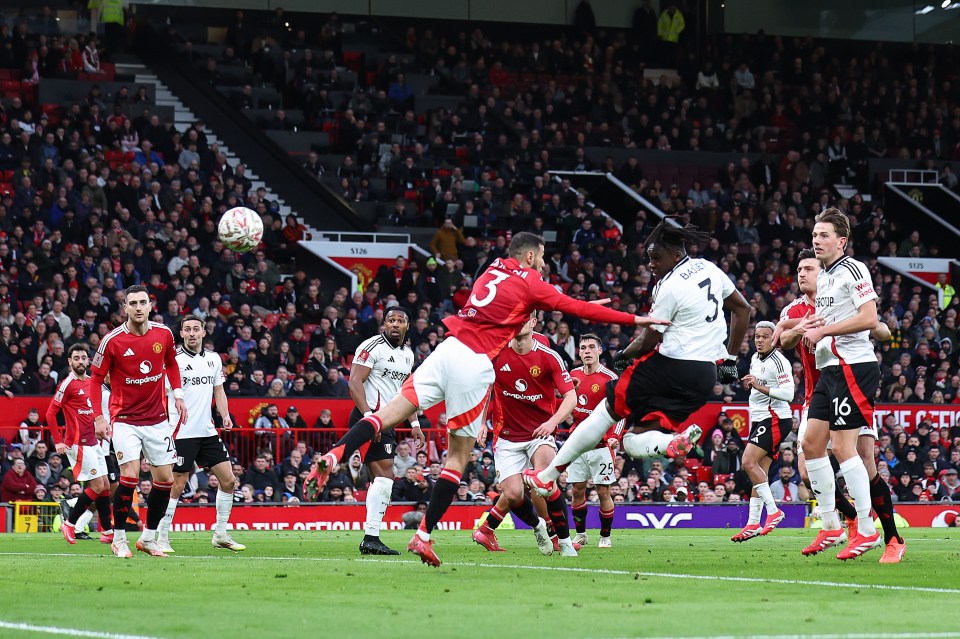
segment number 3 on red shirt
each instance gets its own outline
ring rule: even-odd
[[[500,271],[491,271],[492,279],[484,285],[489,293],[482,298],[478,298],[476,293],[472,294],[469,301],[474,307],[483,307],[491,303],[495,298],[497,291],[497,286],[511,275]]]

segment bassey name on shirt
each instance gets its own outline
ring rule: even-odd
[[[696,263],[691,266],[684,271],[680,273],[682,279],[686,280],[693,275],[704,270],[704,265],[701,261],[701,263]]]

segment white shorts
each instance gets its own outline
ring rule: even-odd
[[[608,447],[592,449],[584,453],[567,467],[567,478],[569,483],[584,483],[591,480],[596,485],[609,485],[615,482],[614,470],[615,466],[613,453]]]
[[[557,448],[553,437],[539,438],[523,442],[514,442],[498,438],[494,444],[494,458],[496,469],[496,475],[499,482],[511,476],[519,474],[524,470],[533,468],[532,460],[535,453],[541,446],[550,446],[555,452]]]
[[[451,435],[475,438],[479,435],[485,420],[490,388],[496,379],[491,361],[487,356],[474,352],[454,337],[447,337],[413,374],[403,384],[401,394],[409,401],[422,409],[427,409],[441,402],[445,402],[449,430]]]
[[[105,456],[100,445],[86,446],[76,444],[67,449],[67,455],[76,481],[87,481],[108,475]]]
[[[165,421],[155,425],[136,426],[118,422],[114,423],[112,440],[118,463],[122,465],[131,461],[139,461],[142,453],[145,460],[152,466],[172,465],[176,463],[177,457],[173,436],[174,427]]]
[[[809,405],[804,404],[801,410],[800,421],[798,429],[798,440],[797,445],[798,449],[797,454],[799,455],[803,454],[802,443],[807,427]],[[878,433],[875,425],[861,427],[858,436],[869,436],[878,440]],[[832,449],[832,442],[828,439],[827,446],[828,451]]]

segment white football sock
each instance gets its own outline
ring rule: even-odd
[[[637,433],[629,432],[624,435],[623,440],[623,446],[624,450],[630,457],[635,459],[659,457],[664,457],[667,448],[676,435],[673,433],[667,433],[659,431],[649,431],[642,433]]]
[[[386,477],[375,477],[368,490],[366,497],[366,519],[364,525],[365,534],[374,537],[379,537],[382,523],[388,506],[390,502],[394,481]]]
[[[759,524],[761,517],[761,512],[763,508],[763,500],[759,497],[751,497],[749,501],[749,508],[748,525],[754,525]]]
[[[806,464],[811,486],[820,507],[824,530],[837,530],[841,528],[839,517],[836,511],[835,486],[835,475],[828,456],[814,459],[808,459]]]
[[[168,535],[175,516],[175,512],[178,506],[179,498],[170,497],[165,514],[159,525],[158,530],[161,536],[166,536]]]
[[[768,482],[763,482],[765,483],[755,485],[755,488],[759,497],[762,501],[766,508],[767,517],[779,510],[775,500],[774,499]]]
[[[122,526],[114,528],[114,541],[117,542],[127,542],[126,530]],[[115,521],[115,527],[117,524]]]
[[[873,536],[876,532],[875,521],[870,515],[872,504],[868,474],[864,464],[858,455],[840,464],[840,470],[846,482],[847,490],[852,498],[858,514],[858,531],[865,536]]]
[[[138,541],[147,542],[152,542],[156,540],[156,530],[144,528]]]
[[[77,531],[85,531],[92,520],[95,512],[88,509],[83,512],[78,519],[75,527]]]
[[[228,493],[218,490],[215,501],[217,514],[216,519],[215,530],[216,534],[221,535],[226,534],[226,530],[233,504],[233,493]]]
[[[541,481],[548,482],[556,480],[562,472],[558,467],[564,468],[576,460],[584,453],[595,448],[603,436],[615,421],[607,409],[607,402],[603,401],[593,411],[573,432],[560,449],[556,457],[550,465],[539,473],[538,477]]]

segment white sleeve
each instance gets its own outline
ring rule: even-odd
[[[776,381],[777,387],[770,387],[770,397],[784,401],[791,401],[795,393],[795,385],[790,362],[781,354],[777,352],[776,356],[778,360],[783,366],[784,373],[779,373]]]
[[[648,316],[663,320],[672,321],[678,309],[678,304],[676,298],[669,287],[658,286],[655,298]],[[667,327],[663,325],[654,325],[650,327],[659,332],[663,333]]]
[[[869,273],[863,265],[857,264],[850,269],[850,277],[844,280],[844,285],[854,304],[858,309],[867,302],[879,298],[874,288],[872,281],[869,277]],[[860,273],[860,276],[855,276],[854,272]]]
[[[725,299],[731,295],[736,291],[736,287],[730,277],[714,264],[710,263],[719,281],[720,295],[718,296],[722,299]]]
[[[374,345],[379,336],[369,339],[361,344],[357,350],[353,361],[353,365],[358,365],[372,369],[376,363],[377,357]]]

